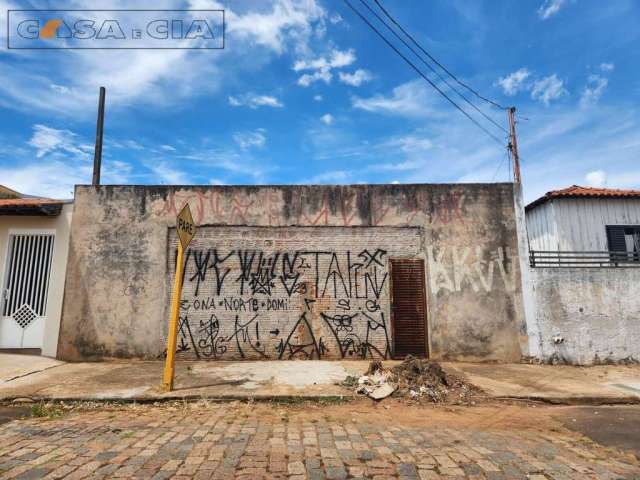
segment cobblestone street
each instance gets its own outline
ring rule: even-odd
[[[640,466],[634,457],[601,446],[560,426],[547,415],[553,407],[536,408],[501,405],[474,407],[416,407],[390,403],[386,407],[362,401],[339,405],[291,405],[208,403],[147,406],[96,407],[62,412],[56,407],[46,407],[39,418],[16,419],[0,426],[0,478],[38,479],[43,478],[137,478],[254,479],[265,478],[318,479],[370,478],[433,479],[640,479]]]

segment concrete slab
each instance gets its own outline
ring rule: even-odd
[[[116,361],[92,363],[67,363],[43,358],[13,355],[0,357],[0,400],[10,400],[18,398],[48,399],[91,400],[105,399],[146,401],[174,398],[199,398],[228,399],[293,397],[315,398],[353,395],[353,390],[337,385],[349,375],[359,376],[365,373],[369,365],[369,360],[355,361],[181,361],[176,364],[175,390],[169,393],[161,392],[160,385],[164,363],[160,361]],[[640,403],[638,380],[640,376],[640,366],[609,366],[587,367],[511,364],[441,363],[446,371],[464,376],[470,382],[482,388],[492,397],[530,399],[569,404]],[[386,360],[383,365],[390,367],[400,362]]]
[[[226,398],[317,397],[352,396],[351,390],[338,385],[348,375],[361,375],[368,369],[369,361],[290,361],[228,362],[224,361],[208,362],[177,362],[176,368],[175,390],[167,394],[159,389],[164,363],[159,361],[115,361],[98,363],[64,363],[56,368],[13,379],[0,385],[0,399],[7,400],[21,397],[55,399],[129,399],[144,400],[174,398]]]
[[[611,365],[585,367],[544,365],[512,364],[442,363],[442,365],[447,371],[456,372],[463,375],[469,382],[481,387],[491,396],[501,398],[514,398],[540,400],[556,403],[577,404],[634,403],[640,403],[640,365],[624,366]]]
[[[64,362],[40,356],[0,353],[0,385],[18,378],[52,368],[64,364]]]

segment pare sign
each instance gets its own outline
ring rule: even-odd
[[[194,236],[196,232],[196,227],[188,204],[186,204],[177,217],[177,233],[183,250],[186,250]]]

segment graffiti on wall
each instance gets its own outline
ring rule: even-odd
[[[179,321],[177,352],[183,356],[199,359],[239,358],[272,359],[369,358],[375,357],[388,358],[391,352],[388,319],[388,288],[387,251],[381,248],[366,248],[336,252],[328,250],[269,251],[251,248],[226,250],[214,247],[201,249],[196,246],[186,251],[184,281]]]
[[[498,285],[507,292],[513,292],[515,288],[515,261],[510,248],[500,247],[491,251],[487,251],[479,247],[450,247],[437,250],[432,247],[427,247],[427,253],[430,289],[435,296],[442,292],[459,292],[469,288],[476,292],[490,292]]]
[[[357,197],[353,195],[336,198],[333,208],[327,192],[323,193],[316,204],[303,192],[298,195],[293,205],[295,224],[301,226],[326,226],[330,225],[349,226],[368,224],[375,226],[382,225],[413,225],[419,223],[427,223],[431,225],[465,224],[465,196],[461,191],[453,190],[441,193],[433,193],[420,189],[410,194],[406,194],[401,201],[396,204],[383,195],[370,199],[371,219],[360,219],[358,214]],[[256,224],[272,226],[288,224],[289,220],[283,220],[282,212],[284,203],[280,191],[265,189],[251,194],[239,190],[227,193],[217,190],[194,190],[174,192],[168,192],[167,197],[158,203],[154,209],[155,216],[174,218],[188,202],[191,207],[196,224],[209,223],[236,225]],[[309,206],[314,203],[313,211],[309,211]]]

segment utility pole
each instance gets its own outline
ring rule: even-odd
[[[517,108],[513,107],[508,108],[509,130],[509,148],[511,152],[513,160],[514,176],[514,181],[517,185],[521,183],[521,179],[520,164],[518,152],[517,143],[515,123],[515,112]]]
[[[98,111],[96,137],[94,155],[93,176],[92,181],[92,185],[100,185],[101,162],[103,139],[104,114],[105,104],[105,97],[106,91],[105,87],[100,87]]]

